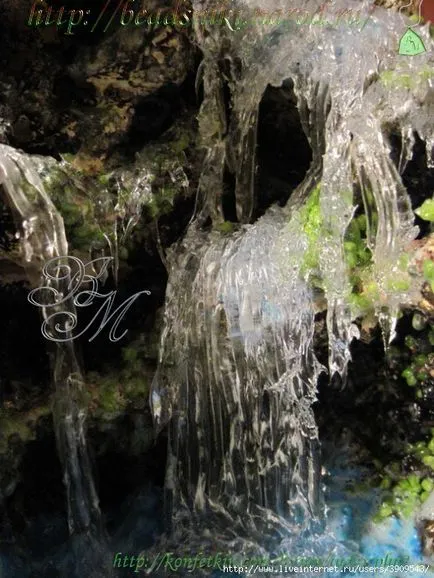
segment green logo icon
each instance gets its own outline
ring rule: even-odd
[[[412,29],[408,29],[405,33],[401,38],[399,44],[399,55],[417,55],[426,51],[425,47],[422,40],[417,33],[415,33]]]

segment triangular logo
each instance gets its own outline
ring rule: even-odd
[[[399,45],[399,54],[404,55],[416,55],[425,52],[426,50],[422,40],[417,33],[415,33],[412,29],[408,29],[404,34],[400,40]]]

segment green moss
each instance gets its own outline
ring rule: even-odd
[[[403,371],[401,375],[406,379],[408,385],[412,387],[416,386],[417,380],[412,369],[413,368],[408,368]]]
[[[411,473],[408,477],[400,481],[393,489],[393,503],[396,514],[397,514],[403,517],[409,517],[416,509],[420,504],[421,482],[421,478]]]
[[[427,324],[427,320],[419,313],[415,312],[412,319],[413,328],[422,334],[417,338],[408,334],[405,338],[405,344],[411,353],[410,359],[411,363],[402,371],[401,375],[411,387],[419,386],[418,392],[422,392],[425,387],[430,387],[431,374],[434,364],[434,355],[430,353],[431,345],[430,337],[433,329]],[[421,393],[416,393],[417,397],[421,399]],[[431,445],[434,451],[434,439]]]
[[[123,409],[125,405],[123,401],[116,383],[104,382],[100,389],[100,395],[99,400],[101,409],[105,412],[110,413],[115,413]]]
[[[389,464],[387,469],[393,477],[381,475],[381,480],[378,486],[385,491],[383,502],[375,518],[376,522],[393,515],[404,518],[413,514],[428,497],[434,489],[434,428],[432,428],[427,439],[412,444],[407,448],[407,452],[412,458],[414,472],[403,474],[400,465],[396,462]]]
[[[426,259],[423,263],[423,272],[424,278],[430,285],[432,291],[434,292],[434,263],[431,259]]]
[[[350,223],[345,234],[344,243],[344,256],[348,268],[350,281],[352,285],[352,291],[350,297],[350,303],[353,309],[354,315],[367,314],[373,311],[375,303],[377,303],[380,296],[379,288],[376,282],[371,278],[372,254],[370,250],[367,246],[367,241],[366,237],[368,224],[366,216],[363,214],[354,218]]]
[[[367,272],[372,263],[372,254],[367,245],[366,237],[367,229],[367,220],[365,215],[360,215],[351,220],[345,235],[343,249],[351,283],[353,288],[349,300],[356,313],[365,312],[372,310],[374,299],[377,295],[364,290],[364,278],[368,277]],[[320,200],[320,184],[312,192],[307,201],[300,211],[300,218],[303,232],[307,235],[308,246],[303,259],[302,273],[308,276],[312,285],[315,279],[316,286],[322,288],[322,283],[320,279],[320,252],[321,240],[330,235],[330,231],[326,229],[321,211]],[[347,203],[352,201],[352,191],[345,192],[341,195],[347,198]]]
[[[122,349],[122,356],[124,361],[130,363],[134,362],[136,361],[138,356],[138,352],[137,348],[130,346]]]
[[[145,357],[144,337],[142,335],[122,350],[122,355],[124,362],[124,366],[121,372],[121,376],[124,384],[124,387],[127,398],[131,401],[138,399],[142,400],[147,398],[149,394],[149,387],[148,372]]]
[[[11,436],[16,435],[24,442],[26,442],[32,439],[32,430],[23,420],[18,413],[15,414],[11,413],[8,415],[6,414],[0,415],[0,429],[1,433],[0,444],[0,451],[2,452],[6,451],[8,444],[8,440]]]
[[[355,317],[373,314],[384,297],[384,290],[395,293],[403,293],[411,289],[411,279],[408,272],[409,258],[405,253],[401,255],[393,270],[398,269],[398,273],[383,281],[385,286],[380,287],[373,275],[373,255],[368,241],[375,239],[378,221],[374,194],[368,187],[362,190],[365,214],[360,214],[352,219],[345,232],[343,243],[343,252],[351,288],[349,299],[350,306]],[[307,248],[304,255],[301,271],[304,276],[309,278],[310,283],[322,288],[320,260],[320,252],[325,240],[332,234],[325,225],[321,210],[320,199],[320,184],[310,194],[305,204],[299,211],[299,217],[302,229],[307,238]],[[343,191],[341,195],[348,203],[352,203],[352,191]]]
[[[187,132],[182,132],[179,136],[179,138],[174,140],[172,144],[173,152],[174,150],[175,154],[179,154],[184,151],[191,145],[191,141],[190,134]]]
[[[411,286],[411,282],[408,278],[404,278],[400,279],[398,278],[396,279],[389,279],[386,284],[386,288],[391,291],[396,292],[404,292],[409,290]]]
[[[381,505],[375,519],[378,522],[390,516],[396,516],[402,518],[407,518],[414,514],[415,512],[428,497],[434,486],[434,480],[429,477],[422,478],[419,474],[410,474],[394,484],[390,479],[387,485],[380,486],[384,489],[390,489]]]
[[[143,338],[141,337],[122,349],[123,365],[121,369],[112,370],[108,369],[102,374],[90,371],[85,378],[90,392],[90,411],[95,417],[110,418],[112,415],[127,411],[129,407],[144,407],[147,403],[150,385],[148,375],[149,371],[144,358]]]
[[[426,68],[419,71],[419,76],[425,80],[426,80],[430,79],[434,77],[434,71],[430,68]]]
[[[384,70],[386,71],[381,72],[379,76],[380,81],[386,86],[389,87],[394,83],[396,77],[396,73],[394,71],[388,70]]]
[[[308,246],[304,256],[302,272],[309,274],[319,270],[319,240],[322,234],[323,225],[323,221],[320,204],[320,184],[311,193],[307,201],[300,211],[300,215],[303,231],[306,235],[308,240]]]
[[[428,497],[434,489],[434,427],[425,433],[422,438],[403,449],[401,461],[376,465],[378,473],[376,484],[384,493],[383,502],[376,515],[375,520],[380,521],[390,516],[396,516],[404,518],[412,515]],[[428,322],[418,332],[417,337],[410,335],[405,336],[405,345],[409,351],[405,352],[400,348],[393,352],[393,358],[391,366],[396,376],[401,375],[409,387],[413,387],[415,401],[425,398],[427,393],[431,391],[434,365],[434,354],[429,340],[432,330]],[[407,471],[411,463],[411,472]],[[400,364],[399,358],[403,360]]]
[[[427,199],[420,207],[415,210],[415,212],[418,216],[424,220],[431,222],[434,222],[434,199]]]
[[[97,242],[102,242],[104,239],[104,235],[100,228],[96,225],[88,224],[90,225],[84,224],[74,227],[72,234],[73,244],[75,248],[80,249],[86,249],[91,246]]]
[[[21,186],[23,190],[25,193],[26,197],[30,202],[34,203],[38,202],[39,194],[35,188],[28,181],[23,178],[21,182]]]
[[[44,182],[45,187],[57,209],[63,217],[67,239],[73,249],[103,248],[106,243],[104,236],[104,225],[97,218],[95,212],[97,201],[95,194],[99,190],[97,179],[91,179],[78,174],[75,169],[69,167],[70,174],[64,169],[57,168],[51,172]],[[103,195],[103,191],[99,191],[99,195]]]
[[[149,384],[147,380],[144,375],[140,375],[142,376],[131,377],[128,381],[125,386],[125,394],[128,401],[132,403],[136,402],[137,400],[142,401],[147,399],[149,395]]]
[[[111,176],[112,176],[111,173],[109,174],[103,174],[98,176],[98,180],[101,185],[106,186],[109,184]]]
[[[373,301],[369,297],[364,294],[353,292],[349,296],[350,303],[353,307],[354,311],[358,312],[363,311],[361,312],[369,311],[373,306]]]
[[[217,230],[224,234],[229,234],[233,232],[234,230],[234,225],[232,222],[228,221],[224,221],[223,223],[220,223],[216,225],[216,230]]]
[[[11,436],[17,436],[24,443],[36,439],[36,428],[35,426],[40,417],[51,414],[51,408],[47,405],[40,405],[27,412],[19,412],[12,409],[8,410],[4,409],[0,409],[0,453],[7,451],[8,445],[8,441]]]
[[[374,201],[371,191],[365,190],[365,206],[371,215],[369,224],[365,214],[360,215],[352,220],[347,229],[344,240],[344,253],[352,288],[350,300],[355,315],[366,315],[373,312],[381,301],[383,291],[373,276],[373,256],[368,244],[368,233],[371,238],[375,234],[377,217],[372,205]],[[394,275],[384,279],[384,289],[389,292],[396,293],[403,293],[411,289],[411,279],[408,272],[409,258],[408,254],[402,254],[397,262]]]
[[[407,335],[405,338],[405,345],[413,352],[416,350],[417,346],[417,342],[415,338],[411,335]]]
[[[120,381],[115,373],[100,374],[96,372],[89,372],[86,376],[86,382],[88,386],[89,393],[90,413],[98,416],[102,413],[113,414],[123,410],[125,406],[124,400],[122,398],[120,388]]]
[[[159,188],[154,187],[152,198],[147,205],[152,218],[156,219],[163,215],[170,213],[173,209],[175,200],[179,193],[179,190],[173,186],[166,185]]]
[[[372,254],[366,243],[366,237],[367,221],[365,215],[361,215],[351,221],[346,231],[344,245],[344,252],[347,264],[350,269],[362,268],[371,263],[372,259]]]
[[[398,264],[398,268],[403,272],[407,272],[408,270],[409,265],[410,261],[409,255],[405,253],[404,253],[399,257]]]
[[[379,77],[381,82],[385,87],[390,88],[394,87],[401,88],[412,89],[416,88],[419,82],[429,80],[434,76],[434,72],[428,68],[424,68],[411,75],[390,70],[383,71]]]
[[[409,453],[411,454],[424,465],[428,467],[431,471],[430,474],[434,473],[434,431],[432,428],[430,436],[429,438],[423,441],[420,441],[414,444],[409,447]]]

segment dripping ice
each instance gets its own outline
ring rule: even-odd
[[[373,254],[373,274],[384,296],[377,312],[387,344],[393,337],[399,302],[406,297],[390,291],[388,282],[396,272],[400,255],[417,234],[409,198],[400,176],[412,154],[415,131],[427,146],[428,165],[432,165],[433,126],[432,79],[423,79],[411,89],[385,85],[381,74],[390,70],[402,75],[433,65],[427,26],[420,31],[428,51],[414,59],[400,57],[397,46],[406,24],[398,14],[378,8],[372,11],[371,2],[337,1],[330,6],[372,14],[363,26],[288,26],[252,26],[235,34],[218,26],[205,31],[196,26],[196,32],[204,57],[204,102],[198,119],[206,153],[196,217],[185,237],[172,252],[160,362],[151,397],[158,429],[169,423],[167,502],[175,540],[187,536],[190,544],[224,543],[245,551],[269,548],[296,528],[300,532],[316,529],[322,517],[319,441],[312,409],[321,367],[312,350],[315,321],[314,293],[301,273],[308,240],[302,229],[300,208],[314,188],[320,186],[320,206],[326,235],[318,241],[319,260],[326,299],[330,374],[339,373],[344,382],[353,338],[360,336],[347,300],[351,290],[343,249],[344,234],[355,212],[354,191],[373,196],[378,222],[367,241]],[[279,87],[288,78],[293,82],[302,124],[312,149],[313,160],[310,169],[285,208],[272,207],[254,225],[248,224],[253,211],[256,132],[259,105],[267,85]],[[200,229],[209,217],[216,224],[224,220],[220,199],[225,161],[235,170],[237,214],[242,227],[230,237]],[[299,9],[314,13],[321,2],[261,2],[237,4],[248,17],[258,8],[264,11]],[[225,56],[230,62],[231,119],[223,119],[222,87],[215,62]],[[391,160],[388,134],[392,127],[403,138],[399,168]],[[195,9],[212,8],[212,3],[194,2]]]
[[[67,498],[68,527],[72,538],[71,547],[76,557],[74,564],[77,575],[87,571],[92,567],[102,567],[101,557],[106,555],[104,533],[102,527],[98,496],[96,491],[86,437],[86,412],[83,395],[85,383],[74,344],[70,341],[57,343],[50,349],[51,377],[55,392],[53,412],[54,427]],[[68,247],[63,220],[45,189],[41,176],[48,167],[55,164],[55,160],[26,155],[6,145],[0,145],[0,184],[4,189],[7,201],[14,215],[19,232],[24,265],[31,283],[41,282],[41,272],[43,265],[54,257],[68,256]],[[52,276],[47,285],[60,294],[68,295],[71,281],[71,270],[66,274],[67,266],[61,266]],[[75,312],[75,307],[71,298],[50,310]],[[47,319],[47,308],[42,308],[43,316]],[[50,329],[54,329],[54,320],[50,325]]]

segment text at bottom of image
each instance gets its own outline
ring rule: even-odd
[[[219,570],[225,573],[245,574],[250,575],[261,572],[270,573],[295,573],[306,574],[343,573],[354,574],[358,573],[385,574],[412,572],[428,573],[429,565],[423,563],[409,564],[409,557],[394,558],[387,556],[381,559],[367,560],[351,557],[347,559],[340,559],[328,557],[322,560],[318,558],[296,557],[285,554],[273,559],[257,558],[248,558],[240,562],[229,556],[220,553],[209,556],[202,553],[196,555],[182,556],[168,552],[161,552],[152,557],[143,555],[132,555],[119,552],[113,556],[113,567],[129,569],[135,573],[144,572],[148,574],[158,570],[165,570],[171,572],[186,570],[192,572],[197,569]]]

